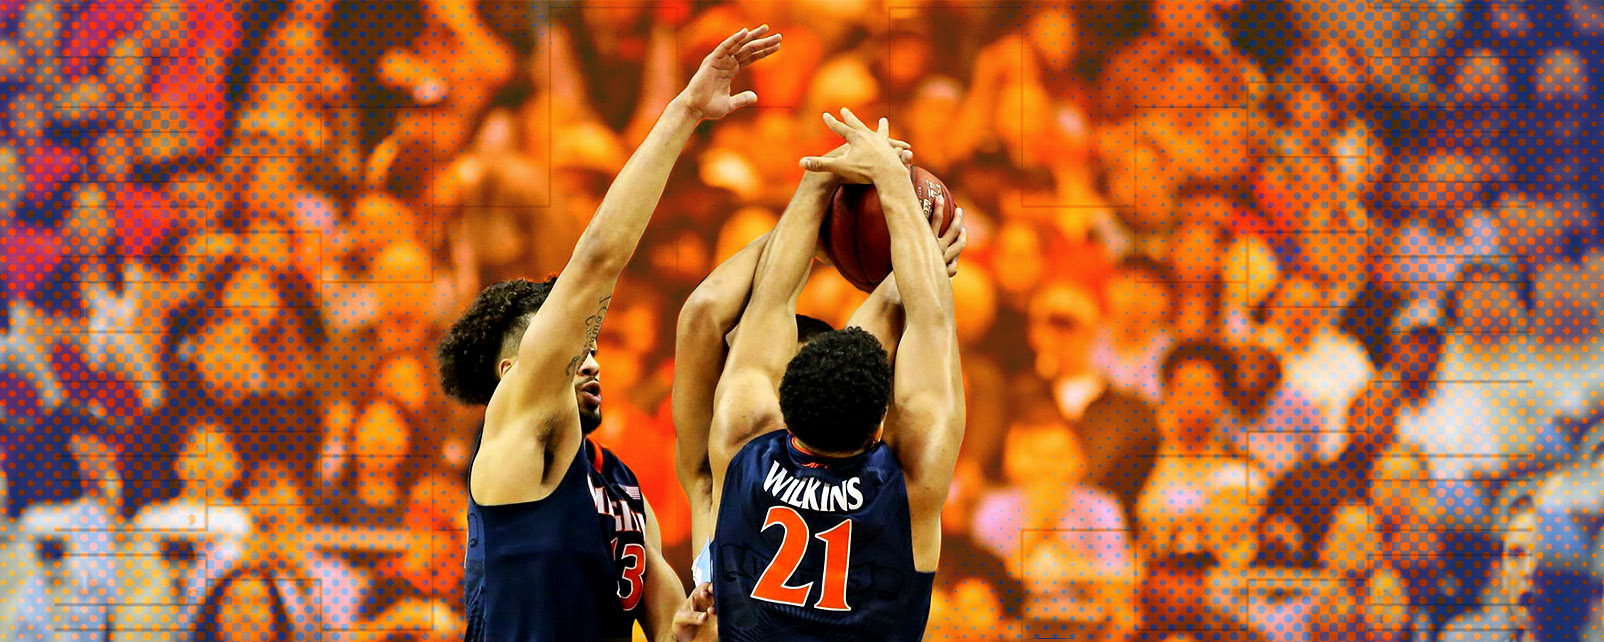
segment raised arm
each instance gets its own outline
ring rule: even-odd
[[[739,320],[752,290],[753,279],[762,252],[770,238],[765,233],[713,270],[690,295],[681,311],[676,329],[672,407],[676,438],[676,468],[679,480],[691,503],[692,551],[699,551],[711,536],[714,516],[711,511],[712,493],[712,473],[707,446],[713,411],[715,390],[724,367],[727,350],[726,336]]]
[[[486,412],[486,440],[491,440],[510,414],[518,416],[518,424],[534,430],[548,429],[552,422],[540,418],[572,415],[575,403],[572,377],[593,347],[619,274],[630,259],[659,200],[671,169],[699,121],[718,119],[757,100],[751,92],[730,96],[730,81],[738,70],[778,49],[779,35],[767,36],[767,26],[752,30],[743,30],[727,39],[705,59],[685,90],[671,102],[661,118],[615,179],[544,304],[532,319],[517,350],[517,359],[501,380]]]
[[[836,159],[804,159],[804,168],[830,170],[850,181],[871,181],[880,197],[891,237],[893,275],[905,309],[905,325],[896,357],[892,404],[883,437],[895,452],[906,476],[915,525],[916,567],[933,569],[939,554],[939,515],[948,491],[963,433],[964,412],[951,286],[941,248],[925,220],[906,169],[896,162],[889,143],[888,124],[882,118],[878,133],[864,125],[848,110],[842,109],[843,123],[825,113],[826,124],[852,146],[846,155]]]
[[[834,176],[808,171],[762,252],[754,277],[754,285],[731,346],[725,367],[715,392],[713,421],[708,445],[713,487],[713,511],[716,511],[726,465],[746,442],[765,431],[782,426],[777,389],[786,367],[795,352],[797,337],[795,303],[808,275],[826,208],[839,182]]]
[[[887,351],[888,357],[894,361],[897,347],[900,342],[904,326],[902,302],[895,278],[887,278],[879,284],[869,297],[855,310],[845,327],[859,327],[876,337]],[[958,260],[967,244],[967,236],[963,223],[963,209],[957,208],[954,222],[940,240],[949,279],[956,274]],[[934,210],[930,220],[931,230],[939,232],[941,222],[939,210]]]

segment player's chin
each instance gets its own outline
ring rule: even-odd
[[[582,401],[579,410],[579,416],[583,433],[588,435],[597,429],[602,422],[602,412],[599,404],[595,405]]]

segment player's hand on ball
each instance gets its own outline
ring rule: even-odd
[[[752,90],[730,96],[732,79],[741,69],[780,50],[782,36],[778,34],[769,35],[769,26],[763,25],[755,29],[743,29],[728,38],[706,57],[678,99],[698,120],[718,120],[737,110],[757,103],[757,95]]]
[[[913,152],[910,143],[893,138],[889,141],[898,152],[906,166],[912,167]],[[850,147],[850,144],[843,144],[830,152],[824,155],[824,158],[837,158],[843,156]]]
[[[690,595],[680,609],[675,615],[673,625],[675,639],[679,642],[693,642],[697,640],[717,640],[717,622],[715,616],[712,586],[709,582],[698,586]]]
[[[953,222],[948,228],[946,234],[938,236],[943,252],[943,257],[946,263],[949,277],[956,276],[958,259],[967,245],[967,232],[964,226],[964,213],[962,208],[956,208]],[[935,208],[930,222],[933,230],[939,234],[941,226],[940,214],[941,208]]]
[[[872,183],[877,173],[890,169],[906,170],[907,166],[902,153],[889,137],[889,125],[886,119],[879,119],[879,130],[873,130],[866,126],[848,109],[843,108],[841,121],[826,112],[823,117],[827,126],[847,141],[847,151],[838,157],[804,157],[801,162],[802,167],[810,171],[835,173],[850,183]]]

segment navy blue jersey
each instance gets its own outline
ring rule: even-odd
[[[889,447],[881,443],[854,457],[839,459],[819,457],[803,451],[784,430],[762,435],[746,445],[728,465],[714,536],[713,570],[715,597],[721,640],[739,642],[880,640],[918,642],[927,624],[934,574],[915,571],[909,502],[903,472]]]
[[[586,440],[553,493],[538,501],[483,507],[470,499],[466,576],[467,627],[464,642],[563,642],[631,638],[635,621],[644,611],[641,603],[645,590],[645,510],[637,479],[614,454]]]

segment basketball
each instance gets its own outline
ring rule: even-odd
[[[821,231],[821,237],[828,256],[842,276],[860,290],[871,293],[892,271],[890,234],[879,197],[874,187],[866,184],[848,184],[840,187],[833,196],[831,206]],[[932,212],[939,208],[941,218],[940,233],[945,233],[955,218],[956,208],[952,194],[946,185],[927,170],[915,166],[910,173],[924,218],[928,221]]]

